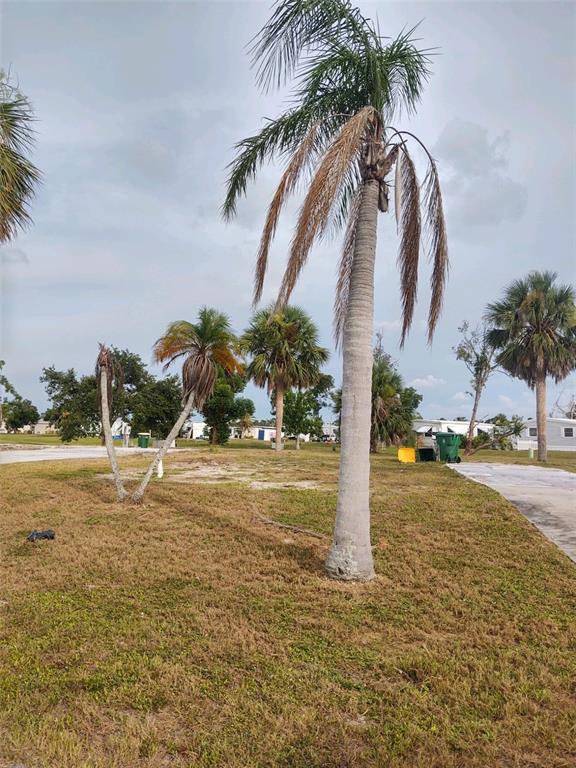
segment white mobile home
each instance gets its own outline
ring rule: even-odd
[[[434,435],[439,432],[467,435],[469,427],[469,421],[450,420],[438,419],[415,419],[413,422],[413,428],[415,432],[430,436]],[[485,433],[489,434],[493,432],[495,426],[489,423],[477,422],[474,427],[473,436],[475,437],[479,434]]]
[[[576,451],[576,419],[560,418],[547,417],[546,425],[547,449],[551,451]],[[518,450],[527,450],[530,448],[536,448],[537,444],[538,432],[535,419],[529,419],[520,437],[515,440],[515,448]]]

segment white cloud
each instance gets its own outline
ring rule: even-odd
[[[469,397],[466,392],[460,391],[458,392],[457,392],[453,395],[452,400],[463,403],[464,402],[468,401]]]
[[[417,378],[409,382],[409,386],[417,388],[430,388],[447,383],[444,379],[438,378],[432,375],[433,374],[429,374],[422,378]]]
[[[515,401],[511,398],[505,395],[499,395],[498,398],[499,402],[501,402],[505,406],[510,408],[515,406]]]

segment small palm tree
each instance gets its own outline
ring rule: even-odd
[[[551,272],[534,272],[528,274],[526,278],[512,282],[505,290],[502,300],[487,305],[486,319],[492,327],[488,334],[488,341],[498,350],[497,363],[510,374],[525,381],[531,388],[536,390],[536,407],[538,454],[538,461],[546,461],[546,380],[549,376],[556,382],[563,380],[576,368],[576,321],[575,292],[573,286],[556,284],[557,273]]]
[[[277,451],[282,449],[282,429],[285,391],[290,387],[309,387],[314,385],[320,377],[320,368],[328,359],[328,350],[318,344],[318,332],[314,323],[302,309],[292,306],[286,306],[280,312],[272,306],[255,314],[241,341],[242,349],[250,355],[251,359],[247,367],[247,375],[260,387],[267,387],[268,393],[275,392],[275,411],[276,425],[275,447]]]
[[[122,501],[128,495],[121,478],[111,430],[110,411],[114,381],[119,379],[121,373],[110,350],[105,345],[101,344],[95,367],[95,372],[100,408],[102,428],[106,448],[111,467],[117,494],[118,501]]]
[[[182,369],[183,401],[183,409],[172,429],[150,465],[145,476],[132,497],[135,502],[141,501],[151,477],[173,441],[179,434],[186,420],[193,409],[200,410],[212,393],[220,370],[230,374],[241,371],[242,367],[236,355],[237,347],[237,338],[231,329],[228,316],[214,309],[204,307],[200,310],[197,323],[178,321],[170,324],[166,332],[154,345],[153,354],[155,361],[164,363],[164,371],[177,359],[184,358]]]
[[[33,143],[33,134],[32,125],[34,118],[29,102],[10,82],[9,78],[0,70],[0,244],[12,240],[18,231],[30,223],[29,203],[40,180],[40,173],[27,157]]]
[[[402,343],[411,325],[417,293],[419,255],[423,228],[427,233],[428,250],[432,265],[432,297],[427,328],[430,341],[439,318],[448,263],[447,241],[437,168],[430,154],[413,134],[397,129],[392,122],[402,110],[413,111],[429,74],[429,53],[417,48],[410,31],[391,41],[381,38],[377,27],[347,0],[279,0],[270,19],[255,40],[253,54],[261,87],[279,86],[295,73],[297,82],[292,107],[253,136],[241,141],[231,169],[223,212],[228,219],[235,214],[237,201],[265,161],[275,156],[288,162],[269,209],[257,257],[254,300],[261,296],[271,242],[285,201],[303,179],[309,177],[307,194],[301,208],[278,300],[279,308],[287,303],[313,244],[332,227],[346,224],[335,302],[335,332],[343,352],[343,376],[340,473],[334,540],[327,562],[328,575],[338,579],[367,580],[374,574],[370,536],[369,471],[374,270],[378,211],[388,211],[390,186],[394,186],[395,212],[400,232],[399,264],[403,312]],[[429,169],[424,184],[424,228],[421,215],[420,186],[408,145],[412,140],[425,149]]]

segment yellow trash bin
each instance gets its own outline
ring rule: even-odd
[[[398,461],[402,463],[415,463],[416,457],[415,448],[410,447],[398,448]]]

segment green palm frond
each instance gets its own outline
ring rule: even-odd
[[[0,73],[0,242],[11,240],[19,230],[25,228],[31,221],[29,209],[30,201],[40,180],[40,173],[27,156],[33,144],[34,137],[33,126],[34,117],[28,100]]]
[[[256,313],[241,340],[242,350],[251,357],[245,373],[259,386],[266,387],[270,391],[279,385],[286,387],[304,387],[314,386],[320,375],[320,368],[328,359],[328,350],[319,345],[317,328],[306,313],[298,307],[288,306],[280,311],[271,306]]]

